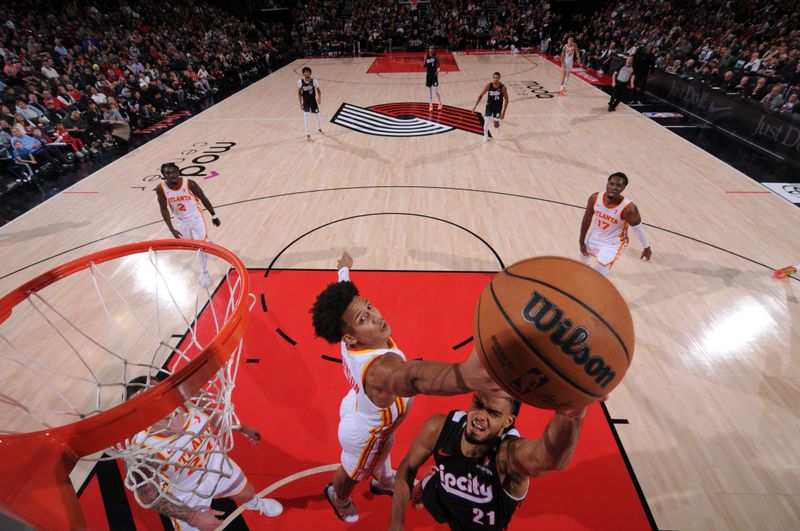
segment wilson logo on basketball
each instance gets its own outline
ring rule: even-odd
[[[564,317],[564,312],[552,302],[535,290],[530,300],[522,310],[522,316],[524,320],[532,324],[541,332],[548,332],[552,330],[550,341],[561,349],[563,353],[571,357],[573,362],[579,365],[583,365],[584,372],[591,377],[603,389],[617,377],[615,373],[600,356],[591,356],[591,346],[589,345],[590,333],[585,327],[577,326],[569,319]]]
[[[448,106],[430,111],[427,103],[417,102],[407,102],[376,105],[364,108],[344,102],[332,117],[331,122],[352,130],[375,136],[406,137],[425,136],[444,133],[457,129],[483,136],[483,117],[478,113],[464,109]]]

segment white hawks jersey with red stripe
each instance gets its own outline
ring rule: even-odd
[[[346,343],[342,342],[341,349],[344,373],[356,396],[356,417],[359,423],[363,422],[364,426],[369,428],[371,432],[377,435],[391,429],[404,419],[411,405],[413,398],[397,397],[393,403],[387,408],[381,408],[373,404],[364,391],[364,379],[369,368],[376,360],[385,354],[392,353],[406,360],[405,356],[396,346],[393,340],[389,338],[388,348],[382,349],[348,350]]]
[[[176,191],[169,187],[164,180],[161,184],[161,187],[173,216],[178,219],[184,220],[196,217],[202,217],[199,201],[189,188],[189,184],[188,178],[182,176],[181,185]]]
[[[591,230],[587,243],[592,243],[607,246],[612,246],[627,245],[628,240],[627,235],[627,229],[628,225],[626,221],[622,219],[622,213],[632,202],[628,199],[623,199],[618,206],[607,206],[605,202],[605,193],[598,193],[594,205],[594,211]]]

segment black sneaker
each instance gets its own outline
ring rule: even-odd
[[[371,479],[369,486],[371,492],[375,495],[384,495],[393,496],[393,488],[388,488],[381,487],[380,483],[375,479]]]

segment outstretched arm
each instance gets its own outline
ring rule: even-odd
[[[557,411],[545,429],[541,439],[514,439],[503,445],[498,456],[498,469],[505,477],[504,483],[510,488],[509,493],[515,496],[524,495],[530,476],[540,476],[549,471],[561,470],[569,463],[577,445],[586,408],[577,410]]]
[[[345,281],[349,281],[349,269],[351,269],[353,265],[353,259],[351,255],[345,250],[342,255],[337,262],[337,266],[339,282]]]
[[[579,245],[581,253],[585,256],[588,256],[588,251],[585,243],[585,239],[588,233],[594,213],[594,204],[596,200],[597,193],[590,195],[586,207],[581,225],[579,240]]]
[[[492,379],[486,371],[478,357],[477,352],[473,349],[471,355],[463,362],[451,364],[442,362],[417,360],[405,361],[397,355],[387,354],[378,358],[367,371],[365,378],[367,388],[380,392],[407,397],[422,394],[446,396],[467,393],[471,391],[480,391],[508,396]]]
[[[389,527],[390,531],[402,531],[404,527],[404,516],[419,467],[423,465],[432,454],[441,429],[446,419],[446,415],[438,414],[428,419],[413,442],[408,453],[398,467],[392,500],[391,522]]]
[[[188,186],[191,192],[200,200],[203,205],[209,212],[212,216],[212,223],[216,226],[220,226],[221,222],[217,216],[216,217],[215,211],[212,205],[200,187],[192,180],[188,180]]]

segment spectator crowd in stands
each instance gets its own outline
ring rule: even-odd
[[[658,2],[650,1],[625,0],[610,3],[605,9],[588,17],[579,17],[574,23],[574,37],[584,48],[591,67],[600,70],[608,70],[613,55],[620,53],[634,56],[635,70],[642,72],[654,66],[667,72],[763,103],[772,112],[799,113],[798,96],[800,82],[800,1],[719,0]]]
[[[123,4],[112,0],[81,3],[21,0],[0,5],[0,150],[28,169],[27,176],[44,167],[57,168],[103,150],[126,149],[132,130],[147,126],[180,109],[193,109],[212,102],[211,97],[220,87],[236,88],[252,76],[268,74],[271,60],[285,51],[285,29],[281,24],[269,25],[240,20],[207,4],[181,0],[166,3],[145,0]]]
[[[634,65],[638,79],[646,79],[646,72],[654,67],[759,101],[772,111],[788,113],[800,112],[797,104],[800,87],[800,2],[796,0],[703,0],[625,0],[613,2],[594,14],[575,16],[567,23],[543,8],[544,3],[528,0],[432,0],[416,4],[416,8],[396,0],[338,2],[334,0],[301,0],[294,10],[293,43],[307,55],[334,55],[352,52],[356,42],[362,52],[385,52],[391,47],[409,50],[422,49],[429,45],[457,50],[474,48],[504,50],[536,47],[545,52],[558,53],[560,45],[571,34],[580,45],[592,68],[609,71],[613,55],[635,55]]]
[[[797,96],[800,91],[800,0],[617,0],[595,13],[563,20],[535,0],[432,0],[414,5],[398,0],[278,0],[281,5],[290,5],[293,21],[289,34],[282,25],[243,21],[208,4],[182,0],[167,3],[145,0],[125,4],[112,0],[69,2],[21,0],[0,4],[0,143],[15,160],[27,166],[66,164],[104,149],[126,146],[133,129],[145,127],[178,110],[199,107],[221,86],[239,87],[247,76],[269,71],[270,60],[292,48],[308,55],[333,55],[352,52],[355,44],[363,52],[385,52],[390,47],[421,50],[430,43],[441,48],[510,50],[534,47],[557,54],[567,35],[574,36],[590,66],[607,72],[615,55],[633,55],[640,100],[648,71],[653,67],[755,100],[773,112],[800,113]]]
[[[398,0],[355,1],[344,3],[333,0],[301,0],[293,11],[295,23],[291,33],[295,46],[303,50],[306,55],[333,55],[353,52],[353,44],[357,42],[362,52],[387,52],[389,47],[420,51],[429,45],[455,50],[472,49],[496,49],[507,50],[539,46],[542,39],[551,34],[552,24],[559,18],[550,15],[541,2],[530,0],[432,0],[428,3],[418,3],[413,10],[409,2],[402,3]]]

